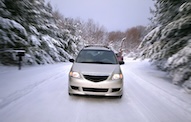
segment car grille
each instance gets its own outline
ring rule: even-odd
[[[96,82],[98,82],[106,80],[108,77],[109,76],[96,76],[88,75],[84,75],[84,78],[91,81]]]
[[[83,91],[94,92],[107,92],[108,90],[109,89],[99,88],[83,88]]]

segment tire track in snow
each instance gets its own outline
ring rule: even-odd
[[[132,72],[129,72],[130,75],[140,81],[135,83],[141,84],[139,85],[146,87],[144,88],[151,90],[149,91],[153,91],[151,93],[156,96],[157,95],[161,97],[161,101],[162,99],[169,103],[173,103],[177,107],[182,110],[184,110],[184,112],[182,111],[183,112],[185,116],[190,116],[191,112],[191,105],[180,99],[174,95],[171,94],[167,91],[162,88],[161,89],[158,85],[157,87],[156,85],[146,81],[140,77],[136,74]],[[190,117],[189,119],[191,119]]]
[[[56,73],[40,81],[34,83],[30,85],[29,85],[26,87],[11,94],[7,97],[5,98],[0,100],[0,109],[1,109],[16,101],[21,98],[32,92],[33,90],[41,85],[47,81],[50,81],[55,79],[59,77],[64,73],[62,72],[58,72],[60,73]]]

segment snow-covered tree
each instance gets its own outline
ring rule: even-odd
[[[25,49],[26,53],[24,60],[24,64],[39,64],[52,63],[56,62],[65,61],[71,57],[71,56],[76,54],[77,50],[77,44],[76,42],[80,39],[74,34],[75,28],[62,28],[59,24],[60,19],[54,17],[53,10],[50,4],[45,5],[44,0],[1,0],[0,3],[0,40],[1,38],[0,46],[1,52],[10,49],[21,49],[19,48]],[[15,53],[8,54],[4,52],[5,53],[0,53],[0,59],[1,63],[7,63],[12,64],[16,62]]]
[[[149,58],[155,62],[160,68],[166,71],[168,71],[173,80],[174,85],[175,84],[182,84],[188,88],[191,88],[191,83],[190,79],[191,75],[191,52],[190,54],[191,46],[190,48],[191,42],[191,7],[191,2],[190,2],[186,0],[157,0],[155,5],[156,7],[155,16],[154,14],[153,20],[157,23],[155,28],[147,35],[146,35],[141,44],[139,47],[142,51],[141,56],[144,58]]]
[[[25,40],[28,40],[28,35],[26,30],[23,26],[22,24],[17,21],[13,19],[12,19],[16,13],[12,8],[15,8],[15,10],[19,10],[18,9],[14,3],[14,5],[10,5],[10,0],[6,0],[5,2],[4,0],[0,2],[0,15],[1,13],[0,20],[0,47],[1,51],[0,56],[1,61],[3,64],[5,60],[7,63],[11,63],[12,64],[16,62],[14,60],[16,60],[15,56],[11,55],[11,53],[2,53],[3,50],[13,48],[18,48],[23,47],[21,48],[25,48],[30,44]],[[4,61],[2,60],[5,59]],[[17,2],[16,0],[15,2]],[[11,60],[12,58],[13,60]]]

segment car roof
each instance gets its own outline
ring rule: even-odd
[[[101,50],[112,51],[109,47],[103,46],[92,45],[90,46],[86,46],[82,49],[85,50]]]

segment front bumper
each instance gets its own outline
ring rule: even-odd
[[[70,77],[69,78],[68,90],[69,94],[88,95],[92,95],[105,96],[122,96],[123,92],[123,79],[117,80],[108,80],[99,82],[95,82],[84,79],[81,79]]]

